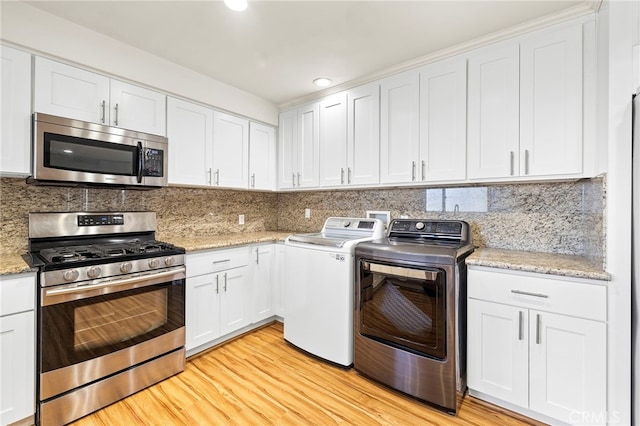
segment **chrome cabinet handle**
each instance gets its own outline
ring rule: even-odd
[[[300,187],[300,175],[301,175],[298,171],[297,176],[297,186]]]
[[[256,248],[256,264],[259,264],[259,248]]]
[[[344,184],[344,168],[342,168],[340,169],[341,173],[341,184]]]
[[[295,187],[295,182],[296,178],[295,177],[295,173],[292,173],[292,187]]]
[[[416,179],[416,162],[414,161],[412,161],[412,181],[415,181]]]
[[[510,175],[513,176],[515,172],[514,169],[514,151],[510,151]]]
[[[350,166],[347,170],[347,183],[350,184],[351,184],[351,170]]]
[[[215,176],[216,176],[215,181],[215,185],[218,186],[219,186],[219,181],[220,173],[219,169],[216,169]]]
[[[536,314],[536,344],[541,344],[541,327],[540,314]]]
[[[521,311],[519,311],[519,315],[518,332],[518,340],[523,340],[524,336],[523,327],[523,319],[524,313]]]
[[[216,294],[219,294],[219,275],[216,275]]]
[[[528,175],[529,173],[529,150],[525,150],[525,175]]]
[[[115,112],[114,125],[117,126],[118,126],[118,118],[119,106],[117,103],[114,108]]]
[[[231,261],[231,259],[222,259],[224,260],[219,260],[211,262],[214,264],[219,264]]]
[[[227,292],[227,273],[224,273],[224,287],[223,287],[225,292]]]
[[[254,188],[255,188],[255,173],[253,173],[251,177],[251,187]]]
[[[104,99],[101,104],[101,121],[104,125],[105,122],[106,116],[106,102]]]
[[[516,290],[511,290],[511,293],[522,295],[530,296],[534,297],[545,298],[549,298],[549,296],[545,294],[540,293],[524,292],[526,291]]]
[[[424,181],[426,176],[426,164],[425,160],[422,160],[421,163],[421,180]]]
[[[209,185],[211,185],[212,181],[212,170],[213,169],[209,168],[207,174],[208,174],[208,178],[207,180]]]

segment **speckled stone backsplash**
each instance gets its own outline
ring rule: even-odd
[[[2,251],[22,253],[26,251],[28,239],[28,212],[103,211],[141,211],[145,210],[157,212],[157,239],[171,241],[172,237],[201,236],[216,235],[243,232],[253,232],[277,229],[277,193],[238,191],[217,189],[167,188],[148,190],[133,190],[61,187],[29,185],[23,179],[9,178],[0,178],[0,245]],[[238,225],[238,214],[245,214],[245,225]]]
[[[574,182],[504,184],[480,187],[360,190],[297,192],[279,194],[278,211],[278,229],[305,232],[314,232],[320,230],[325,219],[330,216],[364,217],[367,210],[389,211],[392,219],[405,215],[411,218],[444,219],[465,220],[471,224],[475,246],[586,256],[604,267],[604,178],[597,178]],[[304,208],[311,208],[311,219],[304,219]]]

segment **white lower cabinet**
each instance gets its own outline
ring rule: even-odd
[[[508,408],[525,408],[524,415],[539,416],[542,421],[559,421],[571,424],[606,424],[606,287],[595,280],[572,281],[546,275],[512,273],[502,270],[470,269],[468,276],[468,384],[471,394],[481,398],[489,397],[492,402],[505,402]]]
[[[35,412],[35,368],[35,293],[36,283],[34,274],[22,274],[24,275],[6,276],[0,276],[0,425],[4,426],[32,417]]]
[[[276,292],[275,283],[276,261],[276,244],[266,244],[251,247],[251,254],[253,259],[252,274],[252,319],[253,324],[266,319],[275,315],[275,298]]]

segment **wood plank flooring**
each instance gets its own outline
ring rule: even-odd
[[[185,371],[75,422],[73,426],[152,425],[411,425],[532,425],[538,423],[467,396],[457,416],[451,416],[363,378],[352,369],[345,370],[309,357],[284,342],[282,324],[274,323],[188,360]]]

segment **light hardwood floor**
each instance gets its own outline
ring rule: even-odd
[[[282,324],[274,323],[188,360],[185,371],[168,379],[75,422],[74,426],[114,425],[387,425],[521,425],[538,423],[466,396],[457,416],[451,416],[363,378],[352,369],[345,370],[309,357],[284,342]]]

